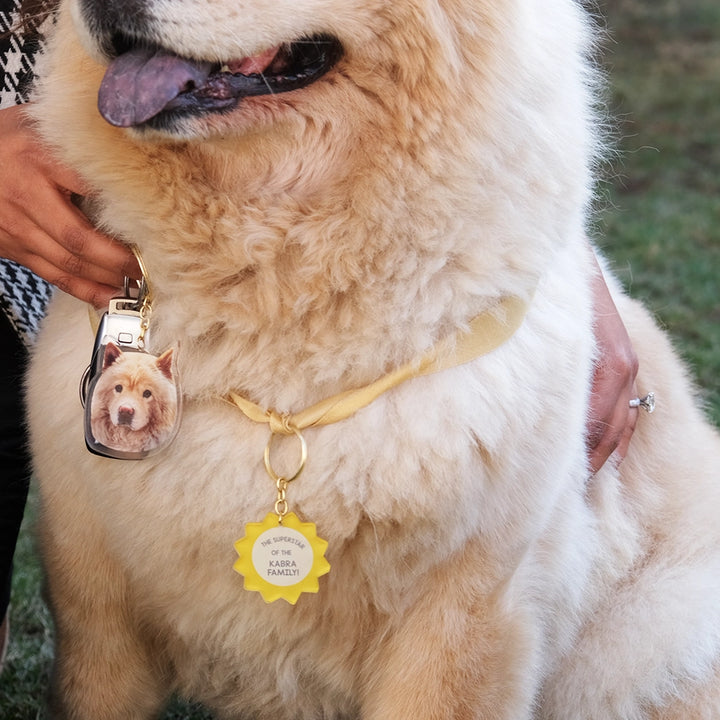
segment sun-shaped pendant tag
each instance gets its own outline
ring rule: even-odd
[[[245,528],[246,536],[233,544],[239,556],[232,567],[244,577],[244,589],[260,592],[265,602],[270,603],[281,598],[294,605],[302,592],[318,593],[319,589],[319,577],[329,572],[330,566],[324,556],[328,543],[317,536],[315,523],[302,523],[294,513],[290,512],[280,519],[277,514],[269,513],[261,523],[248,523]]]

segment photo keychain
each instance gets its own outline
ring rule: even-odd
[[[152,295],[145,266],[137,250],[133,247],[143,278],[134,289],[126,276],[123,296],[111,299],[107,310],[101,318],[96,334],[91,362],[81,379],[80,394],[84,410],[84,431],[86,446],[94,454],[117,459],[142,459],[167,447],[177,432],[181,408],[181,396],[176,363],[176,348],[170,348],[158,356],[147,351]]]

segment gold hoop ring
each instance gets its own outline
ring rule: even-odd
[[[135,244],[130,244],[129,246],[137,261],[141,271],[142,276],[139,287],[139,294],[138,301],[142,302],[147,299],[147,302],[151,302],[153,297],[152,288],[149,281],[149,276],[143,259],[138,248]]]
[[[268,474],[274,481],[283,480],[289,483],[296,479],[301,473],[305,466],[307,458],[307,446],[304,438],[297,428],[292,427],[290,428],[300,441],[301,447],[301,457],[298,469],[291,477],[285,477],[277,475],[272,467],[270,457],[271,446],[274,438],[277,433],[271,433],[270,437],[266,446],[264,453],[264,461],[266,470]]]

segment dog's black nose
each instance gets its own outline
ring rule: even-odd
[[[134,414],[134,408],[121,407],[118,412],[118,425],[131,425],[133,420]]]

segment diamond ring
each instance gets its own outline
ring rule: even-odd
[[[632,399],[629,402],[629,406],[632,408],[638,407],[642,407],[646,412],[651,413],[655,410],[655,396],[654,392],[649,392],[645,397]]]

